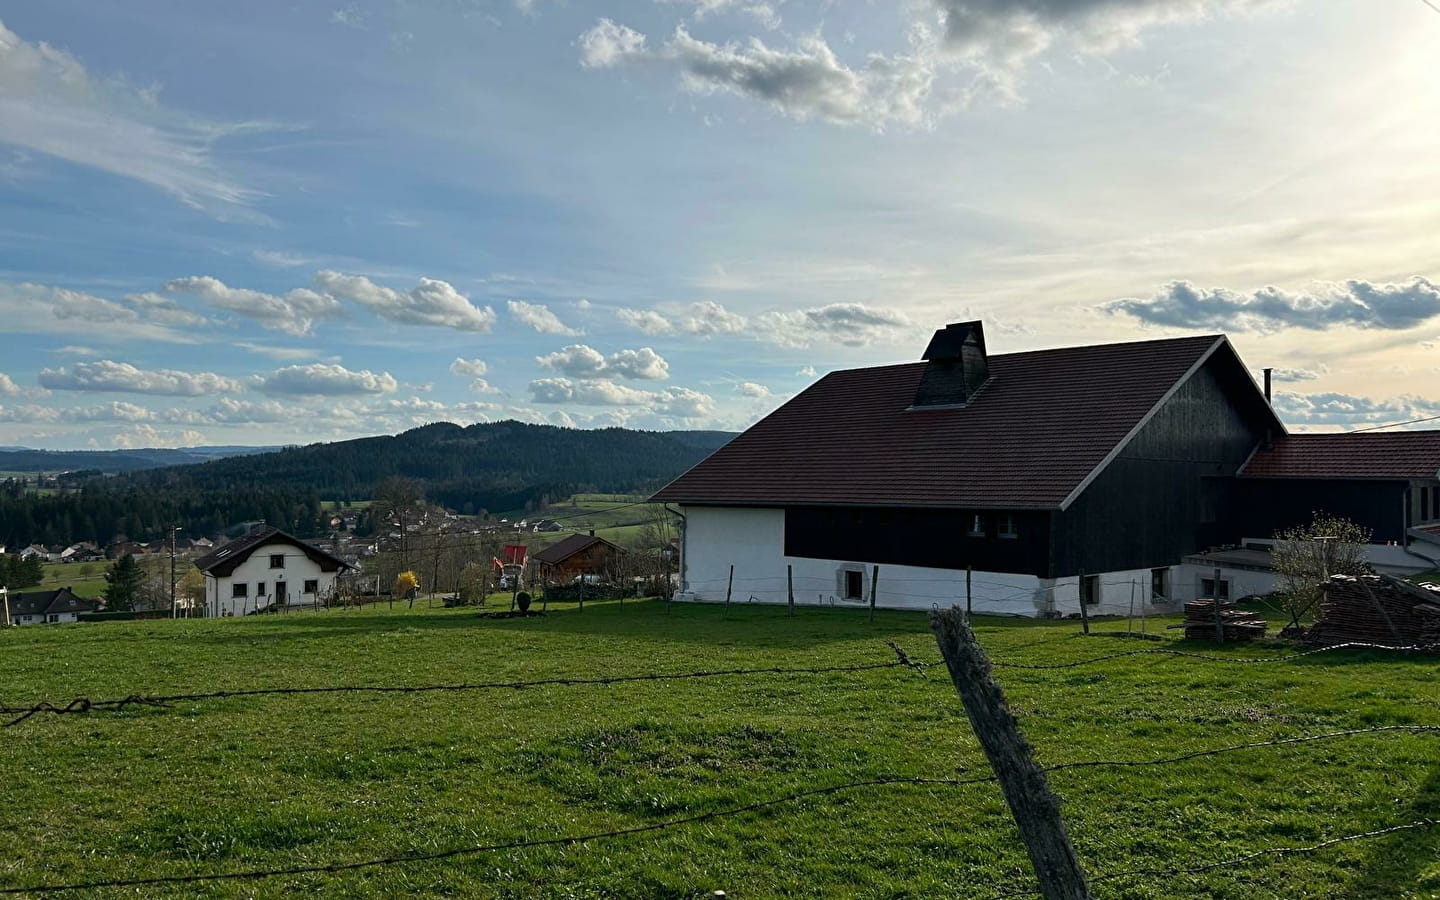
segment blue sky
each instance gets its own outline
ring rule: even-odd
[[[0,2],[0,381],[0,443],[61,448],[310,442],[392,432],[427,422],[519,419],[589,427],[742,428],[830,369],[916,359],[931,331],[949,321],[983,318],[992,352],[1215,331],[1228,332],[1249,364],[1278,368],[1281,414],[1299,428],[1343,428],[1440,414],[1440,68],[1440,14],[1422,0],[594,0],[393,0],[219,4],[138,0]]]

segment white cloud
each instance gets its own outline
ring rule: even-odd
[[[299,336],[309,335],[316,320],[334,317],[342,308],[334,297],[308,289],[294,289],[283,295],[275,295],[247,289],[233,288],[210,276],[191,276],[167,281],[164,287],[169,292],[194,296],[213,306],[255,321],[263,327]]]
[[[807,364],[798,369],[795,374],[802,377],[813,377],[817,376],[818,372],[815,366]]]
[[[251,254],[256,260],[266,265],[281,268],[290,268],[303,266],[311,264],[313,260],[288,251],[255,250]]]
[[[0,372],[0,395],[9,396],[18,396],[22,394],[23,390],[6,374]]]
[[[902,313],[891,310],[873,308],[860,303],[835,303],[797,311],[764,313],[755,320],[756,338],[789,347],[806,347],[826,341],[848,346],[863,346],[892,339],[911,323]]]
[[[1128,314],[1148,323],[1177,327],[1245,331],[1272,332],[1287,328],[1322,330],[1334,327],[1352,327],[1399,331],[1420,325],[1440,314],[1440,288],[1425,278],[1417,277],[1404,284],[1378,284],[1357,280],[1319,284],[1312,292],[1296,293],[1269,286],[1244,294],[1223,288],[1201,289],[1186,281],[1171,282],[1149,299],[1128,298],[1107,303],[1101,308],[1112,314]]]
[[[125,301],[133,308],[141,312],[146,319],[166,326],[197,328],[216,324],[204,316],[184,308],[174,299],[150,292],[127,295]]]
[[[645,334],[653,336],[665,335],[674,333],[675,327],[670,321],[660,314],[652,310],[642,310],[623,308],[616,310],[617,317],[625,324]]]
[[[322,352],[314,348],[296,347],[288,347],[244,341],[234,341],[232,346],[272,359],[283,361],[323,358]]]
[[[102,392],[120,392],[180,396],[196,396],[243,391],[243,385],[237,380],[212,373],[192,373],[175,370],[143,370],[127,363],[121,363],[106,359],[93,362],[76,363],[69,368],[41,369],[38,379],[41,386],[54,390]]]
[[[138,321],[139,315],[136,311],[109,300],[92,295],[61,288],[49,288],[49,293],[52,299],[52,314],[58,319],[84,321],[99,324]],[[34,288],[44,290],[40,285],[21,285],[21,288]]]
[[[450,284],[437,279],[421,278],[417,286],[405,292],[378,285],[363,276],[348,275],[325,269],[315,275],[315,283],[322,291],[365,307],[385,319],[399,323],[440,327],[469,332],[490,332],[496,320],[496,313],[489,307],[478,308]]]
[[[283,367],[262,378],[258,388],[265,394],[332,396],[394,393],[398,388],[398,382],[389,372],[375,373],[368,370],[352,371],[342,366],[316,363]]]
[[[652,407],[655,412],[661,415],[685,419],[697,419],[712,415],[715,410],[713,398],[706,394],[682,387],[669,387],[655,396]]]
[[[467,359],[457,357],[449,367],[449,373],[465,377],[481,377],[487,374],[488,366],[482,359]]]
[[[140,90],[119,77],[95,78],[74,55],[44,42],[28,43],[0,22],[0,141],[126,178],[134,179],[173,195],[187,204],[226,217],[260,218],[245,209],[260,196],[221,170],[210,153],[215,140],[228,134],[267,127],[259,123],[228,125],[207,122],[169,108],[159,102],[156,89]]]
[[[913,126],[925,125],[930,119],[925,107],[935,82],[934,60],[918,42],[911,55],[870,54],[863,68],[855,69],[842,62],[821,36],[813,35],[800,38],[792,50],[774,49],[754,37],[743,43],[716,44],[692,37],[683,26],[677,28],[670,40],[654,51],[647,48],[646,35],[603,18],[579,38],[582,65],[588,68],[607,68],[645,62],[669,64],[679,68],[681,87],[697,94],[730,93],[766,103],[781,114],[798,120],[819,119],[841,124],[859,124],[878,129],[892,122]]]
[[[771,390],[766,386],[758,383],[748,382],[741,382],[737,387],[737,392],[744,396],[754,398],[764,398],[771,395]]]
[[[688,312],[678,320],[675,327],[683,333],[707,336],[743,333],[747,324],[745,317],[731,312],[720,304],[712,301],[701,301],[691,305]]]
[[[197,431],[189,430],[160,432],[149,424],[138,424],[116,433],[113,438],[114,446],[119,449],[130,449],[164,447],[182,447],[199,446],[206,442],[205,436]]]
[[[567,326],[545,305],[529,303],[524,301],[511,300],[506,303],[510,315],[538,333],[575,336],[582,333]]]
[[[547,403],[562,403],[571,402],[584,405],[611,405],[618,406],[649,404],[657,396],[650,392],[633,389],[604,379],[578,381],[563,377],[532,380],[529,387],[534,402]]]
[[[607,356],[589,346],[577,344],[536,359],[539,364],[572,378],[591,379],[616,377],[633,380],[662,380],[669,377],[668,362],[651,348],[623,349]]]
[[[1275,395],[1275,405],[1285,422],[1309,425],[1327,425],[1356,426],[1360,425],[1403,422],[1440,414],[1440,400],[1408,395],[1385,399],[1379,399],[1336,392],[1323,392],[1304,394],[1282,391]]]

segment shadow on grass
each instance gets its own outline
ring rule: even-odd
[[[1440,888],[1440,827],[1398,832],[1370,843],[1366,864],[1356,877],[1340,896],[1346,900],[1384,900],[1402,895],[1406,891],[1414,892],[1413,896],[1435,896],[1430,892]],[[1440,766],[1432,770],[1402,814],[1395,818],[1396,823],[1440,818]]]

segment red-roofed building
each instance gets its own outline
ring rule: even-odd
[[[1223,590],[1181,558],[1256,533],[1248,527],[1252,495],[1276,481],[1259,470],[1305,435],[1291,437],[1223,334],[989,355],[980,322],[954,324],[936,333],[920,362],[830,373],[655,495],[654,499],[678,504],[685,516],[681,597],[722,600],[734,565],[733,592],[767,602],[785,602],[790,583],[799,602],[868,602],[875,565],[879,564],[878,605],[913,608],[964,601],[967,566],[975,610],[1036,615],[1075,613],[1083,595],[1093,611],[1126,612],[1132,600],[1173,602]],[[1292,502],[1270,511],[1295,525],[1324,503]],[[1341,459],[1340,472],[1355,472],[1354,462]]]

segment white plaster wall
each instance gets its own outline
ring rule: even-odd
[[[1229,596],[1230,600],[1238,600],[1247,596],[1268,594],[1276,589],[1276,576],[1271,572],[1266,572],[1228,568],[1222,565],[1218,567],[1222,581],[1228,581],[1230,585]],[[1177,568],[1183,571],[1183,582],[1186,590],[1181,599],[1186,601],[1206,596],[1202,591],[1202,579],[1213,579],[1216,566],[1208,565],[1185,564]]]
[[[241,616],[273,606],[276,597],[275,582],[282,581],[287,585],[287,604],[294,605],[313,603],[333,590],[336,573],[326,573],[299,549],[289,544],[270,544],[259,547],[228,576],[206,579],[207,613],[212,616]],[[238,582],[248,583],[248,597],[232,598],[232,585]],[[270,555],[284,552],[284,568],[274,569],[270,567]],[[317,594],[304,594],[303,589],[305,580],[319,581]],[[264,582],[265,592],[257,596],[256,586]]]
[[[681,599],[703,602],[724,602],[731,564],[735,566],[732,602],[787,603],[786,565],[792,566],[796,604],[867,607],[874,564],[866,560],[822,560],[784,556],[784,511],[775,509],[685,506],[685,534],[682,552],[683,577]],[[974,612],[1031,616],[1044,615],[1055,609],[1060,614],[1079,613],[1078,582],[1075,578],[1052,581],[1029,575],[976,571],[971,576],[971,605]],[[915,609],[966,604],[966,572],[959,570],[881,564],[876,599],[877,607]],[[1137,599],[1148,595],[1149,573],[1149,569],[1131,573],[1105,573],[1104,582],[1124,582],[1124,589],[1103,589],[1101,608],[1090,607],[1095,614],[1126,614],[1130,607],[1129,581],[1138,578]],[[863,598],[857,602],[840,599],[838,573],[847,566],[863,566]]]

